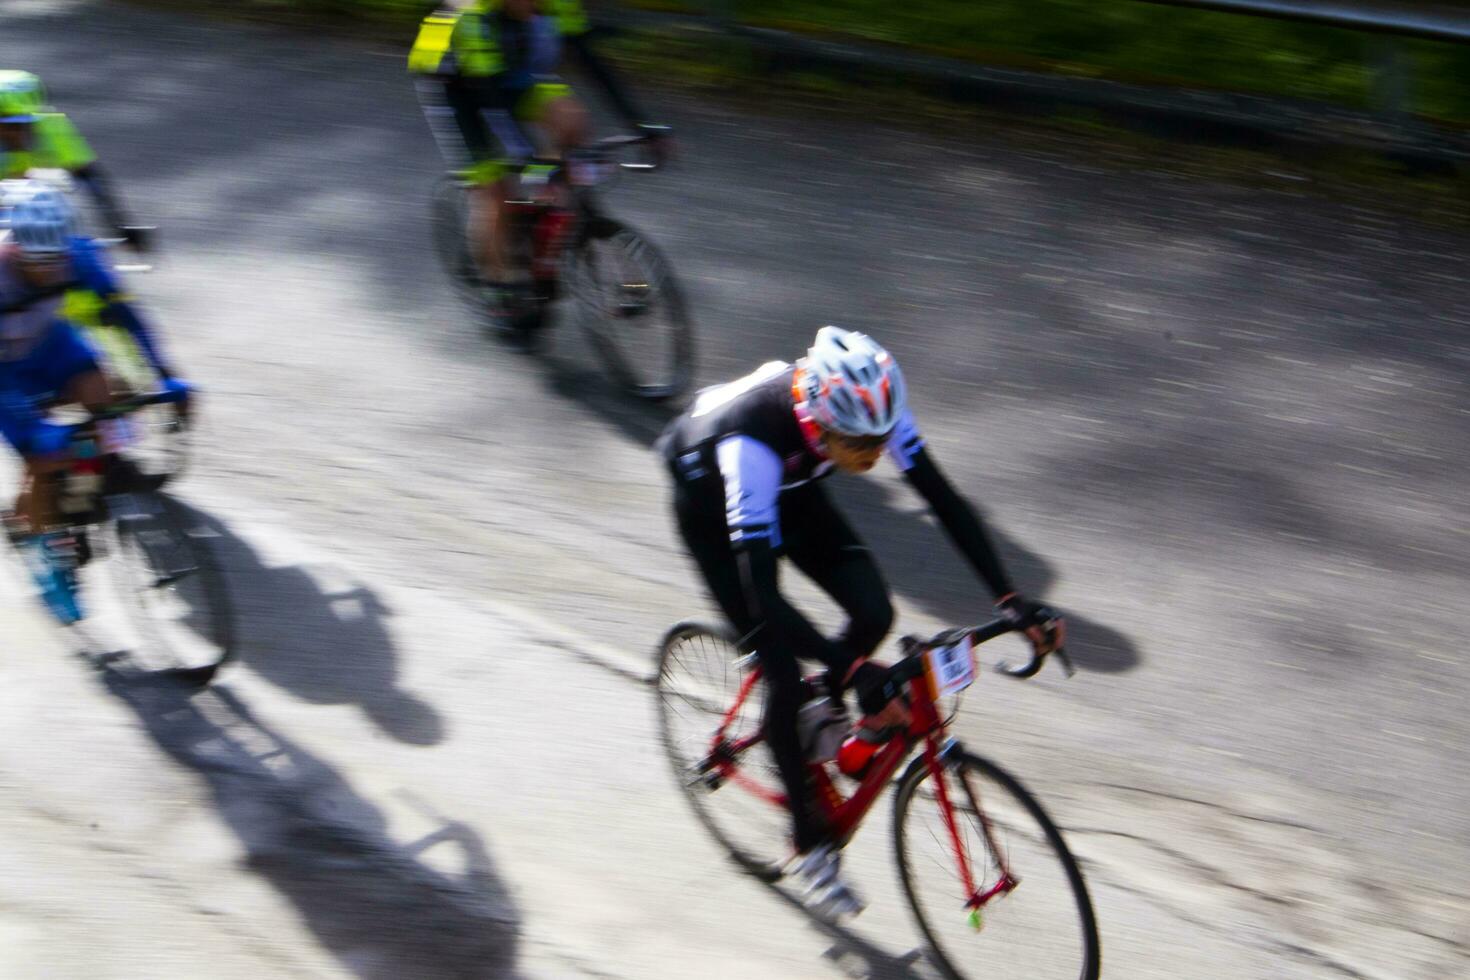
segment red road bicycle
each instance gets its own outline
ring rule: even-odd
[[[815,801],[842,845],[852,838],[881,793],[896,776],[892,828],[898,872],[907,902],[924,936],[934,965],[948,978],[1095,980],[1100,974],[1100,949],[1095,916],[1081,871],[1055,824],[1021,783],[997,765],[969,751],[947,732],[962,693],[976,678],[975,646],[1013,630],[1004,620],[985,625],[945,631],[927,640],[903,637],[897,672],[910,694],[912,723],[882,745],[857,777],[847,778],[828,762],[809,762]],[[662,738],[681,785],[700,820],[743,868],[770,883],[780,878],[789,825],[788,801],[768,751],[752,752],[762,741],[760,668],[754,654],[744,656],[727,630],[687,621],[670,628],[661,645],[657,685]],[[1001,670],[1019,678],[1035,675],[1044,661],[1035,655],[1026,665]]]
[[[595,191],[623,170],[645,172],[657,169],[653,162],[614,162],[617,154],[648,147],[650,135],[606,137],[574,153],[575,182],[560,161],[533,162],[518,170],[509,209],[513,223],[509,263],[521,286],[513,291],[506,319],[527,342],[538,337],[548,324],[552,305],[564,291],[574,298],[579,320],[614,380],[638,397],[656,401],[682,394],[692,381],[695,352],[694,326],[682,288],[664,254],[638,231],[607,213]],[[433,238],[439,259],[462,297],[478,311],[484,308],[486,297],[471,247],[469,185],[460,174],[450,173],[436,184],[433,201]]]

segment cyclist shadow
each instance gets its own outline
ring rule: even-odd
[[[318,705],[354,703],[386,734],[407,744],[434,745],[444,737],[442,720],[430,705],[399,686],[396,675],[396,650],[385,621],[393,613],[372,590],[331,567],[269,565],[253,549],[216,518],[181,503],[183,518],[205,539],[224,575],[235,608],[237,657],[264,678]]]
[[[851,513],[855,530],[873,548],[884,568],[897,570],[890,586],[948,625],[972,624],[990,615],[989,593],[965,560],[950,545],[943,529],[929,517],[921,499],[906,490],[892,494],[885,485],[870,479],[844,479],[833,479],[833,489],[844,510]],[[1141,660],[1137,645],[1124,634],[1087,616],[1081,609],[1061,608],[1067,620],[1067,650],[1078,669],[1111,674],[1135,669]],[[1056,572],[1046,559],[1022,546],[986,519],[986,528],[1004,565],[1022,593],[1044,599],[1048,588],[1056,582]],[[983,508],[974,507],[984,521]]]
[[[254,717],[245,704],[224,686],[195,693],[157,675],[130,676],[103,669],[105,688],[133,711],[159,747],[206,782],[222,820],[243,846],[246,865],[290,901],[321,944],[358,977],[379,980],[514,976],[520,917],[481,837],[467,825],[428,813],[440,828],[416,841],[401,844],[388,836],[384,814],[334,770]],[[421,860],[425,852],[445,842],[458,848],[460,874],[443,873]]]
[[[832,946],[822,954],[841,968],[845,975],[866,980],[932,980],[935,972],[917,970],[915,965],[927,963],[923,951],[917,948],[896,956],[865,940],[854,931],[825,919],[811,911],[801,900],[781,887],[780,883],[767,883],[767,889],[804,916],[816,930],[832,941]]]

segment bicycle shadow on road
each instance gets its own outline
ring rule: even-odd
[[[823,953],[824,957],[840,967],[847,976],[864,980],[930,980],[938,974],[934,970],[922,971],[915,968],[927,964],[923,951],[917,948],[896,956],[867,941],[852,930],[823,918],[812,911],[797,897],[791,894],[777,882],[764,883],[771,893],[805,917],[814,929],[832,941],[832,946]]]
[[[186,523],[205,540],[222,571],[234,605],[238,660],[271,682],[317,704],[357,704],[383,732],[403,743],[428,746],[443,741],[443,720],[429,704],[399,686],[396,667],[397,651],[385,622],[393,613],[374,591],[334,567],[308,565],[272,566],[217,518],[181,503],[179,510]]]
[[[534,356],[545,387],[554,397],[577,406],[615,427],[625,440],[650,448],[670,421],[681,411],[692,392],[664,401],[642,399],[622,389],[601,366],[601,356],[577,324],[569,300],[564,300],[554,308],[547,349]]]
[[[520,922],[515,905],[481,837],[466,824],[435,816],[439,829],[417,841],[402,844],[387,835],[385,815],[331,768],[260,721],[236,695],[221,685],[198,694],[158,675],[130,675],[103,670],[105,688],[136,713],[148,734],[178,763],[201,776],[212,793],[221,818],[243,847],[247,866],[293,903],[313,935],[353,974],[368,980],[514,977]],[[420,859],[425,852],[444,842],[457,846],[464,871],[456,875],[442,873]]]

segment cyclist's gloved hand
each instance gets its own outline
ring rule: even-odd
[[[160,391],[164,396],[165,403],[175,405],[181,422],[187,422],[192,412],[196,395],[194,386],[185,380],[175,377],[166,370],[160,370]]]
[[[665,125],[640,123],[637,127],[639,133],[649,138],[648,147],[653,163],[657,166],[661,167],[672,161],[676,155],[676,147],[671,127]]]
[[[161,371],[160,392],[166,396],[165,400],[169,402],[186,402],[193,396],[194,388],[189,382],[173,376],[171,372]]]
[[[997,601],[996,606],[1001,616],[1016,629],[1024,634],[1038,655],[1045,655],[1055,651],[1063,645],[1065,634],[1065,622],[1060,615],[1045,605],[1035,602],[1016,593],[1011,593]]]

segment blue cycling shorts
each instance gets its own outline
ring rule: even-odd
[[[47,421],[46,406],[57,399],[73,379],[80,375],[99,369],[97,353],[84,334],[69,322],[56,322],[34,349],[22,359],[9,362],[0,361],[0,433],[22,456],[41,455],[57,452],[64,448],[68,429]]]

